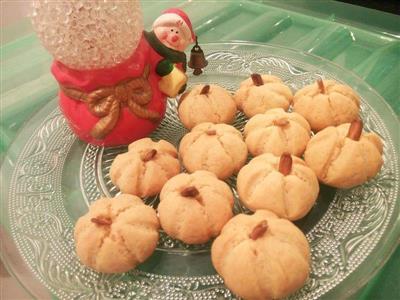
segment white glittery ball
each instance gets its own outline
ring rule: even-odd
[[[109,67],[116,65],[129,58],[138,45],[143,29],[143,20],[139,0],[81,0],[69,1],[33,0],[32,23],[39,37],[43,44],[55,59],[74,69],[91,69]]]

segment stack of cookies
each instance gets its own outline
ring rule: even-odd
[[[173,238],[188,244],[201,244],[215,238],[211,250],[212,263],[229,289],[244,299],[273,299],[285,297],[303,286],[310,272],[310,248],[305,235],[291,222],[303,218],[312,209],[319,194],[319,182],[338,188],[350,188],[363,183],[376,175],[382,166],[383,143],[376,134],[364,132],[362,122],[359,118],[360,99],[354,89],[331,80],[320,80],[293,93],[280,78],[270,75],[253,74],[245,80],[234,94],[215,84],[198,85],[181,95],[178,102],[178,114],[183,125],[191,131],[183,137],[178,148],[166,141],[154,141],[149,138],[141,139],[129,145],[128,151],[116,157],[110,169],[111,180],[123,193],[114,199],[100,199],[90,206],[89,212],[78,220],[75,230],[76,250],[82,263],[98,271],[108,273],[125,272],[148,258],[156,248],[159,228]],[[236,188],[240,203],[254,213],[250,215],[240,214],[233,216],[234,197],[232,190],[224,180],[237,175]],[[232,125],[239,109],[249,118],[242,133]],[[157,212],[139,199],[160,194]]]

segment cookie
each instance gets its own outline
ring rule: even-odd
[[[295,94],[293,100],[293,110],[303,116],[309,123],[313,131],[319,131],[329,126],[337,126],[344,123],[349,123],[358,118],[360,106],[360,98],[356,92],[350,87],[339,83],[333,80],[318,80],[318,81],[299,90]]]
[[[291,220],[297,220],[305,216],[312,208],[318,196],[319,190],[318,180],[314,172],[300,158],[287,154],[283,154],[279,157],[267,152],[251,160],[250,163],[243,167],[240,171],[237,178],[237,189],[240,199],[245,206],[253,211],[260,209],[267,209],[278,215],[279,217]]]
[[[81,263],[99,272],[108,273],[118,273],[125,272],[136,267],[139,264],[143,262],[152,254],[156,247],[159,237],[159,223],[155,210],[144,204],[140,198],[130,195],[122,194],[114,198],[101,198],[90,205],[88,213],[79,218],[75,226],[74,237],[77,255]]]
[[[298,156],[302,155],[310,138],[311,132],[310,126],[306,120],[299,114],[293,112],[289,113],[280,108],[267,110],[264,114],[257,114],[249,120],[244,129],[245,141],[249,151],[254,156],[255,156],[265,153],[271,153],[277,156],[279,156],[284,153],[289,153]]]
[[[287,111],[292,101],[293,95],[289,87],[284,84],[281,79],[275,76],[269,75],[252,74],[251,77],[243,81],[234,96],[238,108],[243,111],[246,116],[250,118],[257,114],[266,112],[268,110],[274,108],[281,108]]]
[[[180,165],[176,148],[171,144],[163,140],[155,142],[149,138],[146,138],[136,141],[129,145],[128,152],[118,155],[114,160],[111,166],[110,173],[111,181],[124,193],[135,195],[142,197],[153,196],[159,193],[167,180],[180,172]]]
[[[230,220],[224,227],[221,233],[212,244],[211,255],[213,266],[223,279],[225,284],[233,293],[245,299],[263,300],[270,299],[282,299],[303,286],[310,273],[310,248],[305,236],[296,226],[286,219],[281,219],[271,212],[266,210],[258,210],[252,215],[239,214]]]
[[[197,171],[192,174],[180,174],[170,179],[163,188],[160,195],[160,202],[158,210],[161,226],[168,235],[189,244],[201,244],[218,235],[224,225],[233,215],[233,195],[228,185],[224,182],[220,180],[212,173],[205,171]]]
[[[383,150],[383,145],[379,136],[374,133],[363,132],[363,126],[361,120],[356,120],[351,123],[343,124],[336,127],[327,127],[312,137],[307,147],[304,155],[305,161],[316,174],[318,178],[322,183],[338,188],[350,188],[361,184],[372,178],[378,173],[382,166],[383,162],[382,156]]]
[[[225,179],[239,171],[246,161],[248,152],[247,147],[240,132],[232,126],[223,124],[202,123],[193,128],[192,131],[185,135],[182,139],[179,147],[179,151],[183,164],[187,170],[191,173],[198,170],[205,170],[215,173],[219,179]]]
[[[179,117],[185,127],[191,129],[197,125],[204,122],[219,123],[232,123],[235,117],[237,109],[235,102],[231,94],[226,90],[220,86],[213,84],[209,85],[197,85],[191,90],[183,94],[180,99],[178,110]]]

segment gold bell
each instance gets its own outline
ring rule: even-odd
[[[195,46],[191,49],[191,53],[190,58],[188,65],[191,69],[194,69],[193,74],[195,75],[199,75],[203,73],[202,68],[206,67],[208,64],[207,60],[205,58],[203,50],[202,50],[198,44],[197,35],[196,37],[196,41]]]

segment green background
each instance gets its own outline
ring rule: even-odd
[[[238,40],[251,41],[285,46],[321,56],[355,73],[379,92],[399,117],[400,111],[400,17],[391,14],[333,1],[316,0],[312,1],[300,0],[288,0],[284,1],[196,1],[189,3],[185,1],[142,1],[145,26],[149,30],[153,21],[167,7],[180,7],[188,13],[200,43]],[[28,17],[1,29],[1,45],[0,162],[4,157],[7,149],[22,125],[36,111],[49,101],[54,98],[57,92],[57,85],[49,71],[51,57],[42,46],[33,32]],[[359,299],[400,299],[400,247],[395,252],[383,268],[354,298]]]

